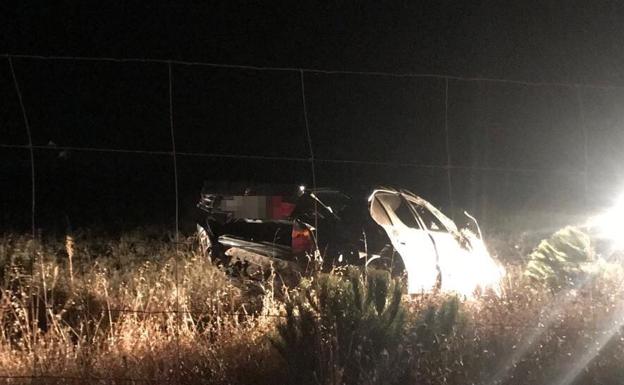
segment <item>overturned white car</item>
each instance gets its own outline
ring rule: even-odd
[[[454,222],[425,200],[407,191],[384,188],[380,188],[373,191],[369,198],[369,212],[374,221],[384,229],[395,249],[402,259],[407,276],[409,294],[415,294],[437,290],[444,292],[455,292],[469,296],[478,290],[492,289],[497,293],[500,289],[500,281],[504,274],[504,269],[489,254],[478,230],[477,234],[467,229],[459,230]],[[374,256],[367,263],[374,261]]]

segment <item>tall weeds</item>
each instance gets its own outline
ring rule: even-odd
[[[235,286],[225,274],[191,249],[178,252],[169,242],[137,236],[110,241],[82,236],[77,238],[71,248],[61,241],[47,240],[35,246],[26,238],[6,236],[0,242],[0,260],[2,264],[2,306],[0,310],[0,375],[64,377],[84,378],[83,384],[97,378],[138,379],[153,379],[158,382],[177,381],[184,383],[228,383],[235,378],[245,379],[252,371],[256,379],[262,378],[260,374],[272,366],[259,363],[275,353],[264,336],[273,328],[273,318],[264,316],[273,310],[261,308],[265,302],[260,298],[246,298],[243,285]],[[33,252],[38,263],[33,263]]]
[[[231,278],[190,247],[175,247],[168,236],[139,231],[113,239],[86,232],[73,234],[73,244],[68,245],[66,239],[41,239],[35,244],[28,238],[9,234],[0,238],[0,376],[40,376],[34,383],[80,384],[105,383],[102,378],[117,379],[106,383],[131,383],[134,378],[156,383],[189,384],[479,384],[620,384],[624,369],[624,337],[620,327],[624,320],[624,270],[617,262],[593,270],[582,285],[563,285],[555,290],[528,280],[522,267],[508,267],[501,297],[485,294],[473,299],[436,295],[404,296],[401,282],[390,278],[386,273],[349,268],[305,278],[298,286],[275,293],[273,276],[262,282],[247,282],[244,277]],[[10,384],[24,381],[5,379]]]

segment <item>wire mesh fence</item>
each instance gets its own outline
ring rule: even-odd
[[[63,216],[79,224],[79,217],[99,216],[101,221],[147,215],[178,228],[181,212],[184,219],[203,180],[283,183],[341,187],[395,185],[414,190],[446,208],[460,207],[487,213],[489,206],[540,210],[539,204],[561,211],[616,189],[619,175],[612,165],[619,159],[613,144],[605,143],[606,136],[618,128],[615,107],[621,88],[609,86],[527,82],[419,74],[404,74],[235,66],[161,60],[6,56],[12,85],[4,94],[20,103],[7,103],[7,135],[0,145],[13,167],[6,169],[19,191],[31,190],[31,202],[26,202],[23,194],[5,199],[4,225],[25,221],[19,210],[28,205],[31,209],[30,224],[52,222]],[[113,214],[83,202],[92,195]],[[164,210],[163,198],[172,199],[174,211]],[[590,112],[584,105],[584,97],[591,102]],[[19,178],[31,174],[30,184]]]
[[[319,70],[315,69],[258,67],[168,60],[5,55],[1,86],[6,102],[0,152],[4,166],[3,188],[3,229],[28,227],[33,239],[50,228],[98,225],[122,226],[127,223],[160,222],[174,230],[176,249],[204,180],[339,187],[344,189],[394,184],[413,190],[452,212],[466,207],[483,215],[504,207],[519,211],[548,209],[560,212],[607,202],[619,185],[618,161],[619,123],[618,102],[624,100],[624,88],[599,85],[532,82],[424,74]],[[173,314],[179,321],[190,311],[181,309],[177,291],[175,309],[149,310],[109,308],[108,313]],[[41,374],[34,358],[32,376],[5,376],[1,378],[84,380]],[[158,379],[92,377],[93,382],[154,382]],[[175,278],[178,287],[178,255],[176,251]],[[244,313],[223,313],[236,318]],[[264,313],[261,317],[282,317]]]

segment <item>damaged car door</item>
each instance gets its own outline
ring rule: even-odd
[[[430,236],[424,229],[405,198],[400,193],[390,190],[375,190],[369,199],[370,213],[374,221],[385,230],[392,244],[400,255],[408,275],[408,293],[415,293],[423,291],[430,291],[436,284],[438,273],[437,254]]]

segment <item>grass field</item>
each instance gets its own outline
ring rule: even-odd
[[[83,231],[64,238],[39,239],[35,244],[29,237],[12,234],[0,238],[0,256],[2,293],[0,311],[0,375],[6,383],[32,383],[59,384],[126,383],[243,384],[621,384],[624,377],[624,338],[619,329],[624,320],[622,290],[624,275],[617,263],[592,274],[581,284],[556,291],[529,283],[523,273],[523,264],[509,265],[500,297],[485,293],[470,299],[439,295],[401,296],[401,282],[381,272],[341,268],[329,274],[314,273],[295,287],[285,287],[270,271],[262,281],[229,276],[197,251],[192,236],[176,246],[169,234],[148,230],[137,230],[119,237],[107,237]]]

